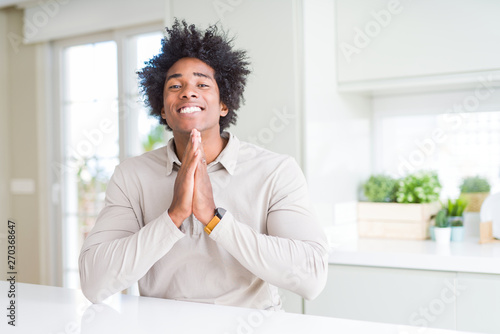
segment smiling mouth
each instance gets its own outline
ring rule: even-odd
[[[202,111],[202,108],[198,107],[183,107],[178,110],[178,112],[184,114],[188,114],[196,112]]]

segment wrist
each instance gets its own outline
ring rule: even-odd
[[[167,212],[170,218],[175,225],[179,228],[182,224],[184,220],[184,219],[175,213],[174,210],[172,210],[169,208]]]
[[[224,209],[219,207],[214,210],[214,215],[213,217],[207,225],[205,226],[204,231],[209,235],[211,234],[213,230],[219,223],[222,219],[227,210]]]
[[[214,205],[213,209],[209,209],[204,212],[201,218],[201,219],[198,220],[205,226],[211,221],[215,214],[216,207]]]

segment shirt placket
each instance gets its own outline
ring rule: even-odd
[[[191,216],[192,234],[194,236],[198,236],[202,233],[203,229],[202,228],[203,224],[192,214]]]

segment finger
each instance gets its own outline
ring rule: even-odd
[[[213,197],[213,192],[211,182],[209,177],[205,159],[201,160],[198,162],[195,176],[193,204],[193,213],[198,220],[205,224],[207,224],[213,216],[215,205]]]
[[[197,150],[199,146],[200,141],[201,139],[199,131],[198,131],[195,129],[194,128],[191,132],[191,142],[193,149],[193,150]]]
[[[204,153],[200,147],[199,153],[199,157],[198,162],[196,166],[195,183],[198,183],[198,186],[208,183],[210,183],[210,181],[208,173],[208,168],[206,158],[204,155]]]
[[[194,152],[192,159],[190,159],[187,163],[186,167],[190,174],[194,174],[196,170],[200,160],[199,159],[200,153],[199,149]]]
[[[199,153],[196,152],[199,150],[199,140],[197,137],[196,131],[194,128],[191,132],[190,137],[183,156],[181,169],[187,169],[192,170],[193,165],[197,159],[196,158]]]
[[[201,142],[202,142],[201,138],[201,134],[198,130],[194,129],[193,130],[193,134],[194,146],[193,146],[195,150],[199,150],[197,149],[202,148]]]
[[[203,145],[201,143],[201,135],[200,138],[200,143],[199,147],[200,153],[201,154],[200,158],[205,161],[205,165],[206,163],[206,156]]]
[[[190,156],[188,156],[188,163],[190,167],[195,163],[196,158],[202,155],[204,156],[204,152],[200,151],[204,148],[201,144],[201,134],[198,130],[194,129],[193,129],[191,133],[192,135],[191,139],[192,149],[192,155],[190,151]]]
[[[184,155],[186,157],[193,154],[195,150],[199,149],[198,148],[198,144],[196,138],[196,129],[193,129],[190,134],[190,139],[187,144]]]

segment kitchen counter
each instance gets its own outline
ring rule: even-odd
[[[332,245],[329,257],[329,263],[334,264],[381,267],[462,272],[493,274],[500,274],[500,244],[479,244],[477,238],[473,238],[460,242],[452,242],[448,245],[439,245],[435,242],[430,240],[417,241],[413,240],[369,239],[360,239],[352,242]]]
[[[18,283],[15,288],[16,292],[16,327],[9,326],[6,308],[11,301],[6,298],[10,286],[8,282],[0,280],[0,303],[4,311],[0,325],[0,333],[118,333],[122,334],[133,333],[255,333],[368,333],[375,334],[399,333],[419,333],[422,328],[407,326],[316,316],[292,314],[283,312],[273,312],[242,308],[125,295],[117,294],[109,298],[102,304],[92,304],[87,301],[80,290]],[[426,328],[425,333],[430,334],[463,333],[455,331]]]

